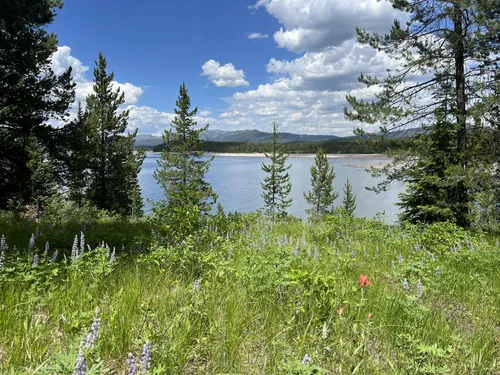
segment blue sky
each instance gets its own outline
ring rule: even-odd
[[[92,69],[99,51],[107,57],[109,70],[115,71],[115,82],[126,92],[127,102],[124,107],[130,110],[130,129],[138,127],[140,133],[161,133],[171,121],[179,86],[185,80],[194,105],[200,107],[200,123],[210,122],[212,128],[225,130],[246,129],[269,130],[274,117],[280,122],[282,130],[300,133],[349,135],[354,125],[346,121],[341,114],[347,92],[372,98],[373,92],[356,83],[360,71],[377,74],[395,63],[387,57],[355,42],[354,31],[355,24],[377,31],[388,29],[395,15],[389,4],[372,0],[333,1],[329,0],[223,0],[144,1],[89,0],[66,2],[50,29],[58,34],[60,48],[52,59],[55,72],[73,65],[78,99],[83,101],[91,88]]]

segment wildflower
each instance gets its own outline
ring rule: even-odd
[[[309,246],[308,249],[307,256],[310,257],[311,257],[311,249]]]
[[[435,261],[435,257],[432,253],[431,258],[432,259],[430,260]]]
[[[327,339],[328,335],[327,326],[326,322],[324,322],[322,330],[322,339],[325,340]]]
[[[363,275],[361,274],[359,278],[358,283],[361,287],[362,288],[364,288],[372,284],[372,281],[369,280],[367,275]]]
[[[125,247],[123,243],[122,242],[122,247],[121,248],[122,252],[125,251]]]
[[[364,253],[365,257],[367,255],[367,251],[365,247],[364,249]]]
[[[368,313],[367,318],[370,319],[374,316],[373,315],[372,313]]]
[[[341,256],[340,251],[337,251],[337,255],[339,259]]]
[[[423,294],[423,286],[420,279],[419,279],[417,283],[417,298],[422,298]]]
[[[37,226],[35,233],[35,239],[38,239],[40,232],[39,233],[39,229]]]
[[[355,256],[355,252],[354,248],[351,252],[351,257],[354,258]]]
[[[141,358],[141,362],[142,370],[146,373],[147,373],[151,366],[151,351],[152,347],[148,340],[143,346],[143,348]]]
[[[87,367],[86,360],[84,354],[82,350],[80,350],[79,353],[74,371],[73,371],[72,375],[86,375],[87,373]]]
[[[80,237],[80,255],[83,256],[85,248],[85,237],[83,232],[82,230]]]
[[[496,243],[496,247],[500,247],[500,242],[497,238]]]
[[[48,253],[50,246],[49,241],[46,241],[45,246],[44,256],[47,256],[48,254]]]
[[[126,362],[128,368],[127,375],[136,375],[138,371],[137,364],[135,356],[131,353],[129,353]]]
[[[38,265],[39,259],[38,254],[36,254],[35,253],[33,262],[32,266],[34,267],[37,267]]]
[[[377,254],[379,251],[379,247],[377,244],[376,249]]]
[[[94,347],[95,343],[97,340],[99,336],[99,332],[101,325],[101,320],[99,316],[98,311],[96,311],[93,322],[91,326],[90,332],[88,334],[83,344],[83,348],[89,348]]]
[[[403,283],[403,287],[407,292],[409,289],[409,285],[407,279],[404,279]]]
[[[303,230],[302,237],[302,243],[304,247],[307,245],[305,234],[305,233]]]
[[[395,263],[393,259],[391,262],[392,264],[392,268],[394,268],[395,267]]]
[[[76,234],[75,236],[72,248],[71,257],[74,262],[79,257],[78,246],[78,237]]]
[[[303,356],[302,364],[306,364],[309,365],[311,361],[311,357],[307,354],[305,354],[304,358]]]
[[[109,261],[111,262],[109,263],[114,263],[116,261],[116,257],[115,248],[113,248],[113,252],[111,253]]]
[[[58,253],[58,252],[59,251],[55,250],[52,257],[52,263],[55,263],[57,259]]]
[[[403,258],[401,253],[400,252],[398,259],[399,264],[402,264],[403,262]]]
[[[342,316],[343,313],[345,308],[344,307],[340,307],[337,311],[337,314],[340,316],[338,317]]]
[[[435,271],[435,275],[438,276],[440,275],[440,267],[437,267]]]
[[[314,256],[314,260],[317,261],[319,257],[319,251],[317,247],[315,249]]]
[[[33,233],[32,235],[29,242],[28,247],[31,250],[35,245],[35,236]]]
[[[3,269],[4,265],[5,253],[5,251],[1,251],[0,254],[0,270]]]
[[[2,234],[0,241],[0,252],[2,252],[6,250],[7,249],[6,240],[5,236]]]
[[[199,279],[195,279],[193,283],[193,292],[195,292],[195,293],[199,290],[200,286],[200,284]]]

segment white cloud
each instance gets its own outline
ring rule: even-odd
[[[355,25],[371,31],[384,32],[389,30],[393,20],[397,18],[402,18],[402,14],[392,8],[390,2],[374,0],[341,0],[337,1],[329,0],[259,0],[251,9],[263,7],[284,26],[273,35],[275,40],[279,47],[298,53],[306,51],[319,51],[326,47],[339,45],[344,41],[355,37]]]
[[[72,76],[76,85],[75,92],[76,102],[80,101],[84,105],[87,96],[93,92],[93,86],[92,77],[87,77],[86,74],[89,70],[89,66],[84,66],[82,62],[71,55],[71,48],[67,46],[60,46],[52,56],[51,65],[52,69],[57,76],[63,73],[70,67],[72,67]],[[114,88],[120,88],[121,91],[125,93],[125,105],[136,104],[139,98],[144,92],[142,88],[131,83],[120,83],[115,81],[112,83]],[[73,115],[75,113],[76,103],[72,111]],[[108,73],[112,71],[109,69]]]
[[[211,115],[212,113],[212,111],[207,109],[203,110],[202,109],[199,113],[200,116],[203,117],[207,117]]]
[[[219,62],[213,60],[209,60],[203,64],[202,69],[203,70],[202,75],[207,76],[214,85],[218,87],[231,87],[248,86],[249,82],[245,80],[245,74],[243,70],[237,70],[233,64],[229,63],[222,66]]]
[[[248,35],[248,39],[254,40],[257,39],[266,39],[268,38],[268,34],[262,34],[257,32],[253,32]]]

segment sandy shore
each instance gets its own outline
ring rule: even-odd
[[[336,158],[341,159],[345,158],[352,159],[365,159],[363,160],[371,159],[375,159],[390,160],[387,155],[383,154],[327,154],[327,158]],[[265,157],[264,153],[205,153],[205,155],[223,156],[238,157]],[[314,158],[316,154],[290,154],[289,158]]]

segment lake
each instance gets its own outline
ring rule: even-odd
[[[261,169],[261,162],[267,162],[266,157],[248,156],[233,156],[217,155],[213,161],[209,172],[206,178],[211,184],[226,212],[251,212],[263,207],[263,201],[261,197],[261,182],[265,174]],[[362,165],[387,162],[387,159],[363,159],[346,157],[329,159],[329,163],[334,166],[336,177],[334,181],[335,190],[339,193],[339,197],[335,202],[335,206],[340,205],[343,195],[343,188],[345,181],[349,179],[353,187],[353,192],[356,196],[357,208],[355,212],[356,216],[372,218],[377,214],[385,211],[385,221],[389,223],[395,222],[397,218],[398,208],[395,204],[398,199],[398,193],[404,190],[400,185],[392,186],[390,190],[379,194],[366,190],[365,187],[374,185],[378,181],[362,168],[358,168],[346,165]],[[303,192],[310,190],[310,168],[314,162],[314,158],[308,157],[290,157],[289,162],[293,165],[289,171],[292,184],[292,190],[291,197],[294,201],[288,211],[291,215],[307,218],[305,210],[310,207],[304,198]],[[139,176],[139,180],[145,202],[145,213],[151,212],[151,206],[150,201],[157,201],[163,199],[163,192],[152,175],[157,166],[157,161],[160,155],[148,153]]]

